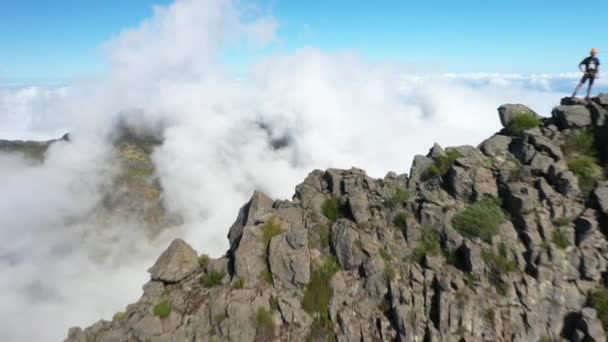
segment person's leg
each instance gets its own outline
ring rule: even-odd
[[[577,94],[580,90],[583,85],[583,83],[579,83],[577,87],[575,89],[571,97],[575,98]]]
[[[587,94],[586,99],[588,100],[590,97],[591,92],[595,77],[593,76],[592,75],[589,79],[589,84],[587,90]]]
[[[587,74],[585,74],[582,78],[579,84],[575,89],[572,95],[572,97],[576,97],[577,93],[579,92],[581,88],[586,82],[588,78]]]

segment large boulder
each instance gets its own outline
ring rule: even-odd
[[[269,264],[276,285],[278,279],[286,288],[297,288],[308,284],[310,277],[310,252],[308,244],[308,233],[304,230],[299,230],[288,232],[272,238],[269,249]]]
[[[152,280],[157,280],[165,282],[178,282],[195,272],[199,269],[198,256],[196,251],[189,245],[181,239],[175,239],[165,251],[161,255],[153,266],[149,270]]]
[[[592,125],[592,118],[591,113],[587,107],[582,105],[573,105],[571,106],[558,106],[553,109],[552,115],[560,129],[575,128],[580,128]]]
[[[515,117],[522,114],[531,114],[535,116],[540,118],[540,116],[535,112],[528,107],[524,105],[520,104],[504,104],[498,108],[499,115],[501,123],[503,127],[507,128]]]

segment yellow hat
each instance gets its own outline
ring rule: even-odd
[[[598,49],[596,48],[592,48],[591,51],[591,53],[597,53],[598,51]]]

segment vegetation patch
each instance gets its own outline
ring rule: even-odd
[[[567,164],[569,168],[577,177],[580,189],[586,193],[590,192],[595,186],[597,182],[603,179],[603,170],[598,164],[596,157],[585,155],[579,155],[568,160]]]
[[[553,232],[552,237],[552,242],[559,248],[563,249],[567,248],[571,244],[567,236],[562,230],[558,229]]]
[[[408,217],[406,213],[401,212],[396,215],[393,220],[393,224],[402,231],[405,231],[407,228],[407,219]]]
[[[270,341],[276,339],[276,327],[274,322],[270,311],[263,307],[259,307],[257,311],[255,316],[256,328],[256,332],[257,338],[261,341]]]
[[[540,119],[532,113],[526,112],[522,112],[513,117],[507,128],[507,129],[510,134],[518,136],[522,136],[525,131],[531,129],[538,127],[541,123]]]
[[[388,282],[392,282],[395,280],[397,273],[394,267],[385,267],[384,272],[384,276],[386,281]]]
[[[206,254],[202,254],[198,259],[199,265],[203,268],[204,268],[208,265],[210,261],[210,257]]]
[[[501,208],[494,200],[488,199],[484,199],[468,206],[463,210],[454,216],[452,223],[455,229],[463,236],[469,238],[479,238],[487,242],[491,242],[492,237],[498,233],[501,225],[507,221]]]
[[[272,274],[270,270],[269,253],[269,249],[272,238],[279,235],[283,233],[280,222],[277,217],[273,217],[262,227],[263,235],[263,239],[264,247],[262,257],[266,264],[266,270],[262,271],[261,278],[265,280],[268,284],[273,285],[273,279]]]
[[[489,280],[495,287],[498,293],[505,296],[509,288],[509,284],[503,280],[503,276],[515,271],[517,266],[515,261],[509,259],[506,245],[503,242],[499,247],[498,253],[490,249],[484,249],[481,254],[483,261],[490,270],[489,275]]]
[[[588,305],[592,307],[596,310],[598,318],[602,324],[605,331],[608,331],[608,289],[604,288],[599,289],[594,291],[589,295],[588,300]]]
[[[412,262],[421,262],[425,255],[438,255],[441,253],[440,234],[435,230],[428,229],[423,231],[422,239],[414,249],[411,255],[407,258]]]
[[[204,287],[209,288],[221,285],[222,281],[226,274],[224,271],[220,271],[213,269],[206,274],[202,276],[201,277],[201,282]]]
[[[121,321],[127,318],[127,316],[128,316],[126,312],[118,312],[113,316],[113,320],[116,321]]]
[[[236,290],[244,288],[246,282],[244,277],[239,277],[234,283],[232,287],[232,289],[234,289]]]
[[[596,145],[594,132],[590,129],[586,129],[573,132],[566,137],[565,142],[562,148],[565,154],[567,163],[569,168],[578,178],[579,186],[583,192],[588,193],[593,189],[596,183],[604,178],[603,170],[598,162],[598,151]]]
[[[407,203],[411,197],[411,192],[405,189],[397,188],[394,194],[390,197],[385,199],[383,203],[385,207],[390,208],[394,208],[400,205]]]
[[[170,315],[172,310],[171,307],[167,301],[164,301],[154,306],[153,311],[153,315],[158,317],[161,318],[166,318]]]
[[[434,159],[433,163],[426,172],[432,177],[439,177],[445,175],[453,165],[456,160],[463,156],[457,150],[453,149],[446,149],[445,155],[440,156]]]
[[[386,261],[391,261],[392,259],[392,257],[388,251],[385,247],[383,247],[379,249],[379,253],[382,258]]]
[[[346,216],[345,214],[346,210],[345,206],[341,204],[339,198],[333,196],[326,200],[322,205],[321,209],[323,214],[332,224],[337,221],[337,220]]]
[[[302,306],[304,310],[313,316],[314,320],[311,330],[307,339],[315,341],[317,336],[327,336],[332,328],[331,320],[329,316],[328,307],[333,295],[333,290],[329,284],[334,274],[340,270],[339,265],[333,257],[325,261],[319,268],[312,273],[310,281],[305,289]]]

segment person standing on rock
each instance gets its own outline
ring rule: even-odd
[[[579,64],[579,68],[584,74],[579,84],[572,95],[574,98],[583,85],[589,80],[589,86],[588,86],[586,99],[588,100],[590,96],[591,90],[594,83],[595,78],[598,76],[600,63],[599,59],[595,57],[598,52],[597,48],[592,48],[590,52],[590,56],[586,58]]]

